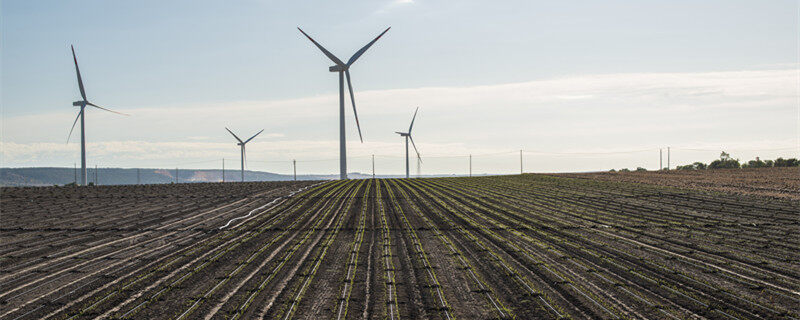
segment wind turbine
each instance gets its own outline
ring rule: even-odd
[[[346,63],[343,62],[323,47],[302,30],[298,26],[298,30],[302,33],[331,60],[337,65],[329,67],[329,72],[339,72],[339,115],[340,137],[340,179],[347,179],[346,146],[344,108],[344,78],[346,75],[348,88],[360,139],[363,144],[363,138],[361,132],[355,104],[353,91],[351,83],[351,77],[349,71],[350,66],[369,48],[392,27],[388,28],[366,45],[355,53]]]
[[[250,141],[262,132],[265,130],[263,129],[245,141],[243,141],[230,130],[226,127],[225,129],[230,133],[234,136],[233,137],[239,141],[240,142],[236,144],[240,146],[241,152],[241,181],[244,182],[244,175],[246,156],[245,147],[246,143]]]
[[[406,178],[409,178],[409,156],[408,143],[410,139],[412,144],[417,155],[418,163],[422,162],[421,157],[414,143],[413,138],[411,134],[415,118],[417,114],[419,107],[416,108],[413,118],[407,133],[401,132],[394,132],[401,136],[405,137],[405,149],[406,157],[405,161],[406,165]]]
[[[68,143],[78,119],[80,119],[81,125],[81,185],[87,185],[87,172],[86,163],[85,140],[85,106],[90,106],[107,111],[128,116],[128,114],[118,112],[99,106],[88,101],[84,88],[75,53],[74,46],[71,45],[72,53],[77,75],[77,79],[82,100],[73,102],[73,106],[80,106],[80,110],[71,128],[67,141]]]

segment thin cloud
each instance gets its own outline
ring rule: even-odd
[[[416,105],[422,106],[415,128],[417,145],[424,156],[503,152],[522,148],[551,151],[603,149],[636,149],[672,146],[713,145],[729,148],[750,142],[750,150],[759,150],[759,145],[779,147],[798,145],[796,140],[797,120],[798,79],[796,70],[754,70],[729,72],[598,74],[514,83],[464,87],[432,87],[365,91],[357,93],[359,112],[365,143],[358,143],[351,110],[347,110],[348,155],[363,160],[372,154],[404,156],[403,142],[392,132],[405,129]],[[225,157],[238,159],[238,151],[223,126],[230,125],[243,132],[267,131],[248,146],[248,159],[274,161],[338,158],[338,95],[332,94],[298,99],[161,106],[123,110],[135,116],[124,117],[103,113],[92,113],[87,116],[87,136],[90,162],[101,161],[110,165],[134,166],[146,160],[152,165],[168,167],[185,159],[196,161]],[[0,152],[4,166],[70,165],[79,155],[78,143],[63,144],[74,116],[70,111],[3,118],[3,141]],[[538,157],[537,167],[552,170],[598,169],[615,163],[585,164]],[[306,164],[321,171],[335,172],[335,161]],[[464,159],[439,161],[441,170],[464,163]],[[745,153],[737,155],[743,159],[759,155],[766,159],[767,153]],[[497,168],[513,166],[513,161],[505,161]],[[429,169],[440,160],[425,161]],[[56,130],[33,130],[29,128],[52,128]],[[652,155],[629,159],[650,159]],[[389,167],[403,167],[400,162]]]
[[[413,0],[395,0],[386,4],[382,7],[374,12],[374,14],[384,14],[389,12],[394,9],[404,6],[406,6],[414,4],[416,2]]]

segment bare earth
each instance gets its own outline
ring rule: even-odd
[[[765,168],[682,171],[610,172],[572,173],[556,174],[558,176],[577,178],[587,178],[596,180],[643,183],[692,189],[782,198],[787,199],[800,200],[800,168]]]
[[[82,187],[0,188],[0,320],[38,319],[392,319],[800,319],[800,201],[616,181],[601,181],[602,177],[648,177],[644,174],[597,174],[601,179],[578,179],[535,174],[505,176],[416,179],[370,179],[317,182],[261,182]],[[754,180],[777,194],[792,194],[764,172],[780,176],[780,170],[752,171],[753,179],[735,176],[749,171],[722,171],[730,183],[696,174],[712,183],[736,186],[733,182]],[[679,181],[679,174],[667,173],[661,181]]]

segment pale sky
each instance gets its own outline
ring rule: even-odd
[[[519,150],[523,148],[526,172],[581,171],[628,167],[659,168],[658,148],[672,147],[671,165],[713,160],[724,149],[739,159],[793,157],[800,155],[800,85],[798,21],[800,1],[424,1],[154,1],[42,1],[4,0],[0,6],[2,37],[0,45],[2,128],[0,135],[0,164],[4,167],[41,166],[69,167],[80,160],[79,126],[67,145],[67,135],[78,110],[70,104],[80,98],[69,46],[74,43],[89,101],[133,116],[125,117],[95,109],[87,109],[87,163],[104,167],[219,168],[224,157],[228,168],[238,166],[238,148],[224,126],[245,137],[265,128],[265,132],[248,145],[248,169],[290,173],[292,159],[298,159],[298,173],[338,173],[338,78],[327,69],[332,63],[296,30],[299,26],[344,61],[389,25],[392,29],[350,68],[365,143],[359,143],[349,99],[346,107],[349,171],[370,172],[370,154],[375,154],[378,174],[403,173],[404,140],[393,132],[407,130],[414,108],[421,107],[413,133],[423,158],[422,173],[467,173],[471,153],[474,173],[510,173],[519,171]]]

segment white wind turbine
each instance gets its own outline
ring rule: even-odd
[[[401,136],[405,137],[405,150],[406,158],[405,156],[406,172],[406,178],[409,178],[409,154],[408,143],[410,139],[412,144],[417,155],[418,164],[422,162],[421,157],[414,143],[413,138],[411,134],[416,115],[419,108],[418,106],[413,116],[412,121],[407,133],[401,132],[394,132]]]
[[[73,106],[80,106],[80,110],[72,126],[67,139],[67,144],[79,118],[81,122],[81,185],[87,185],[86,151],[85,142],[85,107],[88,105],[100,109],[114,113],[125,115],[127,116],[128,114],[117,112],[94,104],[88,101],[85,91],[78,65],[75,53],[74,46],[71,45],[72,54],[76,70],[78,84],[82,100],[73,102]]]
[[[346,146],[345,128],[344,107],[344,76],[346,78],[355,118],[361,142],[363,143],[363,138],[361,132],[357,114],[349,69],[352,64],[370,47],[391,28],[389,27],[373,40],[359,50],[349,59],[347,63],[343,62],[323,47],[302,30],[298,26],[298,30],[302,33],[331,60],[337,65],[329,67],[329,72],[339,72],[339,116],[340,138],[340,179],[347,179]]]
[[[262,132],[265,130],[263,129],[245,141],[243,141],[230,130],[226,127],[225,129],[230,133],[234,136],[233,137],[239,141],[240,142],[236,144],[240,146],[241,154],[241,181],[244,182],[244,174],[246,158],[246,154],[245,147],[246,143],[250,141]]]

